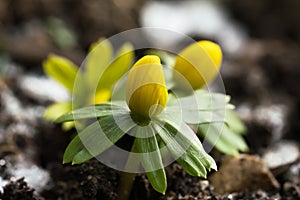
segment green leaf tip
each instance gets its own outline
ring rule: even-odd
[[[165,121],[154,124],[154,128],[161,138],[166,145],[168,149],[173,156],[182,167],[185,171],[191,175],[196,176],[207,177],[207,170],[211,168],[215,168],[215,163],[213,159],[205,152],[199,140],[196,136],[194,132],[186,124],[184,129],[182,130],[175,126],[176,122]],[[188,133],[189,137],[186,137]]]
[[[238,133],[233,132],[227,124],[228,123],[212,123],[210,124],[202,124],[198,125],[198,134],[203,137],[212,145],[221,152],[225,154],[235,156],[239,154],[239,151],[244,152],[248,151],[248,147],[242,135]]]
[[[144,138],[136,138],[133,147],[141,156],[140,157],[141,163],[144,168],[146,172],[146,174],[150,183],[155,190],[161,193],[165,193],[167,186],[167,180],[159,148],[157,140],[155,135],[155,131],[152,126],[146,126],[144,127],[136,126],[134,130],[137,134],[147,136],[149,137]]]

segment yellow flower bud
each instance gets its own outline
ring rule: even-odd
[[[149,55],[143,57],[135,63],[129,72],[126,87],[126,100],[129,107],[133,113],[140,115],[147,118],[154,116],[160,113],[165,107],[167,103],[168,98],[168,94],[166,86],[165,81],[163,70],[160,61],[159,57],[153,55]]]
[[[174,69],[173,77],[175,81],[177,87],[181,88],[185,83],[183,83],[187,81],[191,87],[195,90],[200,88],[209,83],[215,78],[219,70],[222,60],[222,53],[221,49],[219,45],[210,41],[200,41],[189,46],[180,52],[177,57],[175,62]]]

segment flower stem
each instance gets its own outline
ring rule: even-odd
[[[135,153],[130,153],[128,157],[127,162],[125,168],[125,172],[121,175],[120,184],[118,190],[118,195],[120,200],[128,200],[130,197],[136,174],[137,173],[130,173],[138,170],[140,162],[134,154]],[[135,149],[135,144],[133,144],[131,151],[132,152],[136,152]],[[129,171],[131,172],[126,172]]]
[[[121,176],[120,185],[118,191],[118,195],[120,200],[128,200],[130,196],[134,182],[136,174],[135,173],[131,173],[123,172],[123,174]]]

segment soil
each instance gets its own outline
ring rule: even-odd
[[[28,186],[26,182],[24,181],[24,177],[13,182],[11,182],[4,187],[4,191],[3,194],[0,194],[0,198],[3,199],[11,200],[16,199],[22,199],[27,200],[38,199],[34,194],[34,189],[29,187]]]
[[[110,1],[90,1],[78,0],[74,1],[66,0],[43,1],[3,0],[0,4],[0,38],[0,62],[2,57],[9,56],[12,63],[16,63],[20,66],[12,65],[4,77],[0,75],[0,200],[17,199],[100,199],[109,200],[118,199],[118,187],[120,172],[109,168],[94,159],[80,165],[62,165],[63,153],[68,143],[73,136],[74,130],[63,132],[59,126],[44,121],[41,114],[44,107],[50,104],[52,100],[26,92],[20,85],[22,79],[32,73],[41,74],[41,61],[52,51],[68,57],[76,63],[80,64],[90,43],[96,41],[99,36],[108,36],[130,28],[138,27],[138,17],[141,5],[140,1],[133,0],[123,9]],[[300,134],[300,89],[299,85],[300,69],[300,38],[299,13],[297,9],[298,1],[289,0],[276,2],[272,1],[231,0],[224,2],[224,6],[229,10],[233,17],[246,27],[250,35],[246,48],[235,57],[225,58],[229,68],[223,71],[223,79],[227,93],[232,96],[232,100],[248,129],[245,138],[250,148],[249,154],[254,155],[263,161],[264,155],[278,146],[283,140],[295,142],[299,148]],[[208,199],[212,200],[253,199],[300,199],[300,167],[299,158],[282,164],[275,169],[267,168],[268,174],[278,182],[279,186],[271,189],[245,187],[235,191],[220,193],[219,188],[214,188],[210,178],[214,176],[214,171],[209,174],[209,181],[188,175],[178,164],[174,163],[166,168],[168,180],[168,188],[165,195],[157,193],[150,185],[144,174],[140,174],[136,177],[130,199]],[[45,24],[49,16],[59,17],[65,21],[79,40],[71,49],[62,49],[46,31]],[[225,167],[224,155],[212,150],[212,155],[217,160],[219,168]],[[35,28],[34,34],[29,29],[32,24]],[[27,175],[23,169],[31,169]],[[18,177],[21,172],[24,178]],[[108,13],[101,13],[104,9]],[[117,17],[111,13],[118,13]],[[86,10],[84,13],[77,10]]]

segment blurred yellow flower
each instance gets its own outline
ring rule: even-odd
[[[221,49],[219,45],[210,41],[199,41],[199,42],[192,44],[181,51],[176,58],[174,66],[174,70],[173,77],[178,88],[186,88],[187,84],[194,90],[201,88],[211,82],[216,76],[219,70],[222,60],[222,53]]]
[[[85,71],[79,70],[79,67],[71,61],[63,57],[52,54],[49,55],[47,59],[43,62],[43,66],[45,73],[66,88],[75,101],[62,102],[58,102],[46,108],[44,112],[44,118],[50,121],[54,121],[63,114],[72,110],[72,109],[92,104],[96,104],[109,101],[111,97],[113,88],[120,78],[127,72],[133,61],[134,57],[134,53],[133,46],[129,43],[124,43],[114,55],[114,50],[109,40],[101,39],[92,45],[85,64]],[[65,122],[63,125],[64,130],[68,130],[74,126],[74,122]]]
[[[126,100],[128,105],[132,112],[139,115],[144,117],[149,118],[158,114],[164,109],[167,103],[168,97],[168,93],[165,82],[165,78],[159,56],[147,55],[142,58],[135,63],[131,69],[129,73],[127,82],[126,87]]]

